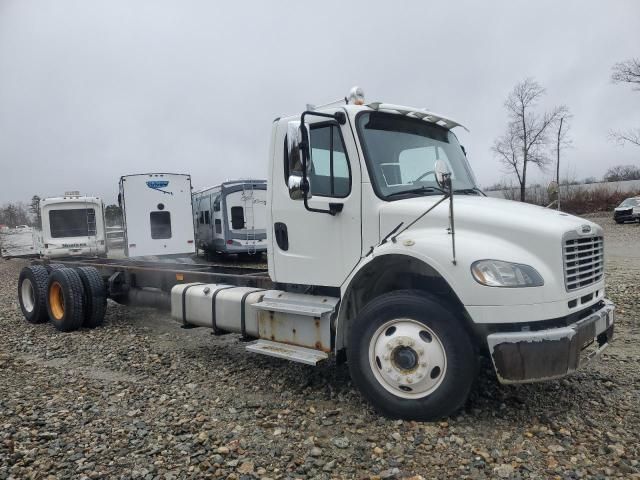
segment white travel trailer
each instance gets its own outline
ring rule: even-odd
[[[195,214],[194,219],[198,247],[208,254],[217,253],[260,254],[267,251],[266,232],[266,218],[267,184],[266,180],[238,180],[225,182],[219,185],[201,190],[193,194],[193,202]]]
[[[40,203],[40,210],[42,222],[42,229],[33,232],[35,249],[42,257],[53,258],[72,256],[106,256],[107,250],[105,239],[105,230],[103,201],[99,197],[81,196],[78,191],[64,193],[63,197],[44,198]]]
[[[123,212],[125,256],[131,257],[169,255],[187,255],[194,254],[196,248],[194,240],[193,213],[191,199],[191,178],[188,174],[149,173],[123,176],[120,179],[118,200]]]

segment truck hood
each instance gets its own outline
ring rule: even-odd
[[[576,231],[581,234],[602,234],[602,229],[596,224],[585,219],[554,210],[525,203],[482,196],[456,195],[454,199],[454,215],[456,232],[466,231],[479,233],[481,232],[517,241],[519,237],[529,244],[534,237],[557,237],[559,243],[563,234],[569,231]],[[380,211],[380,236],[383,237],[400,223],[404,222],[403,228],[422,214],[439,200],[442,196],[429,196],[400,200],[384,204]],[[447,200],[426,215],[408,230],[423,228],[447,228],[449,220],[449,201]]]
[[[530,288],[491,288],[482,286],[472,279],[470,268],[474,261],[489,259],[529,265],[536,269],[544,280],[544,286],[535,288],[536,303],[559,302],[566,307],[569,294],[565,291],[563,241],[568,238],[602,236],[602,228],[590,221],[558,211],[519,202],[480,196],[455,195],[454,202],[456,264],[452,267],[453,250],[452,238],[449,232],[449,201],[444,201],[398,237],[397,242],[388,242],[382,247],[418,257],[445,277],[465,305],[502,305],[529,304],[532,300]],[[382,205],[380,211],[380,234],[382,239],[402,221],[405,227],[438,201],[442,196],[431,196],[399,200]],[[592,287],[598,289],[603,288],[600,282]],[[540,319],[545,315],[539,311]]]

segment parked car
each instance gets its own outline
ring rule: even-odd
[[[614,209],[614,219],[618,224],[623,223],[627,221],[640,221],[640,197],[632,197],[624,200],[619,206]]]

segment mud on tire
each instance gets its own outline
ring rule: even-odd
[[[103,279],[96,268],[92,267],[79,267],[75,269],[79,276],[82,282],[84,290],[84,315],[83,326],[89,328],[94,328],[103,324],[107,306],[106,291]]]
[[[18,295],[20,307],[25,318],[28,322],[36,324],[48,321],[47,305],[47,296],[48,274],[47,269],[40,265],[34,265],[25,267],[21,270],[18,283]]]
[[[84,317],[84,290],[82,282],[79,275],[75,270],[67,268],[60,268],[52,271],[49,277],[47,292],[47,311],[51,322],[55,328],[61,331],[66,332],[75,330],[81,327]]]

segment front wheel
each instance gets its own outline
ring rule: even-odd
[[[440,300],[417,291],[398,291],[383,295],[366,305],[354,321],[349,334],[347,357],[350,371],[353,381],[370,403],[383,415],[393,418],[428,421],[450,415],[462,407],[467,398],[476,375],[476,360],[472,342],[459,320]]]

